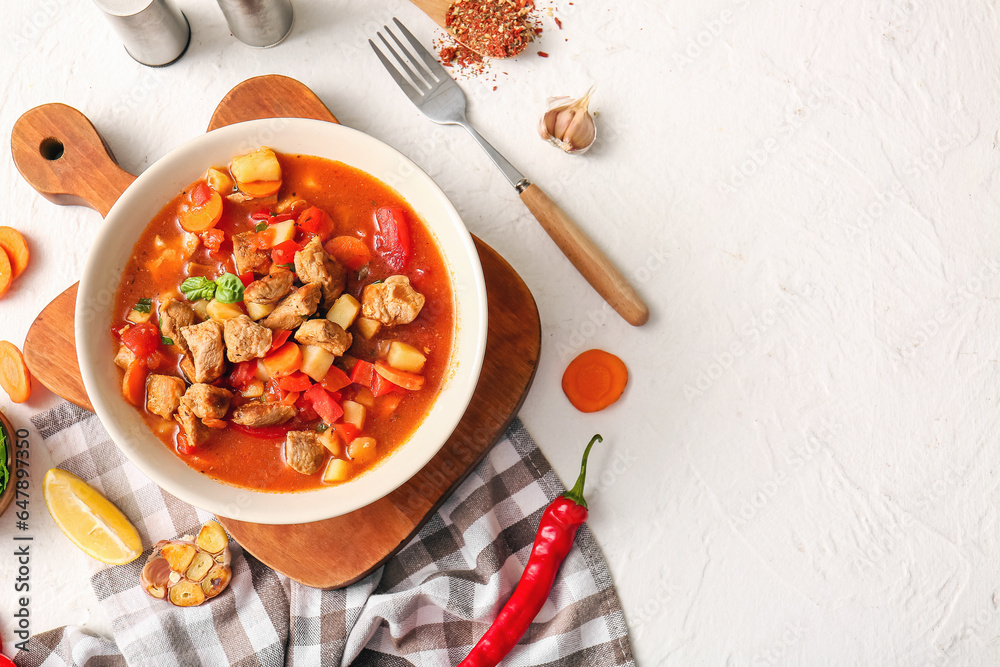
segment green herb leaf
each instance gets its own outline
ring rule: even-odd
[[[323,423],[321,423],[316,426],[316,432],[318,433],[322,433],[326,431],[330,428],[327,424]]]
[[[133,306],[132,310],[141,313],[145,313],[147,314],[151,312],[152,302],[152,298],[142,298]]]
[[[162,344],[167,345],[172,345],[175,343],[174,342],[172,338],[166,337],[161,334],[161,340]]]
[[[188,300],[195,302],[202,299],[208,300],[212,299],[215,294],[216,288],[216,282],[201,276],[193,276],[186,279],[181,285],[180,290]]]
[[[255,227],[255,231],[258,232],[264,231],[268,226],[267,222],[261,221]]]
[[[290,270],[294,271],[295,268],[294,263],[286,263],[279,265],[279,266],[287,268]]]
[[[226,273],[216,279],[217,288],[215,294],[216,300],[222,303],[229,304],[236,303],[243,300],[244,291],[245,287],[239,277],[230,273]]]

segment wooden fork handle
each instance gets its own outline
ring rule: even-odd
[[[649,309],[635,290],[610,260],[567,214],[554,203],[537,185],[531,184],[521,192],[521,199],[560,249],[589,283],[626,321],[635,326],[641,326],[649,320]]]

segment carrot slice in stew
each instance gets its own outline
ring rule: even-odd
[[[13,272],[12,265],[6,251],[0,248],[0,297],[2,297],[8,290],[13,280]]]
[[[0,385],[15,403],[23,403],[31,396],[31,382],[29,373],[19,349],[9,341],[0,341]]]
[[[603,350],[592,349],[582,353],[570,362],[562,378],[562,388],[572,405],[582,412],[593,412],[601,410],[616,402],[623,392],[628,380],[627,368],[620,358]]]
[[[0,249],[4,250],[8,256],[12,269],[12,276],[15,280],[24,270],[29,262],[30,253],[26,242],[23,236],[15,228],[4,226],[0,226]]]
[[[148,367],[144,359],[136,358],[129,366],[123,378],[122,390],[124,398],[131,404],[137,407],[142,407],[145,403],[145,393],[146,381],[148,374]]]
[[[353,236],[338,236],[325,243],[324,250],[340,263],[350,270],[355,271],[371,261],[372,254],[363,240]]]

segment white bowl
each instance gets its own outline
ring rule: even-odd
[[[197,507],[225,517],[264,524],[294,524],[316,521],[346,514],[382,498],[411,478],[436,454],[459,423],[475,390],[484,355],[487,330],[487,300],[482,268],[472,238],[452,204],[438,186],[410,160],[386,144],[355,130],[329,122],[301,119],[266,119],[235,124],[207,133],[170,152],[142,173],[111,208],[90,253],[78,293],[75,321],[78,356],[85,387],[98,416],[121,451],[142,472],[169,493]],[[124,268],[142,231],[162,207],[212,165],[227,164],[232,157],[262,144],[280,152],[313,155],[337,160],[367,172],[395,189],[414,209],[434,235],[451,273],[457,317],[451,370],[435,403],[412,437],[374,469],[342,485],[311,491],[281,494],[238,488],[214,480],[189,467],[149,431],[137,410],[123,400],[110,332],[113,305]]]

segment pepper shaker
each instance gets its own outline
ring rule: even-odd
[[[190,42],[190,26],[186,16],[175,7],[172,0],[93,0],[95,4],[104,14],[123,41],[127,53],[139,63],[153,67],[161,67],[171,64],[183,55]]]
[[[275,46],[283,41],[291,31],[294,15],[290,0],[218,0],[219,5],[234,36],[243,43],[253,47],[264,48]]]

